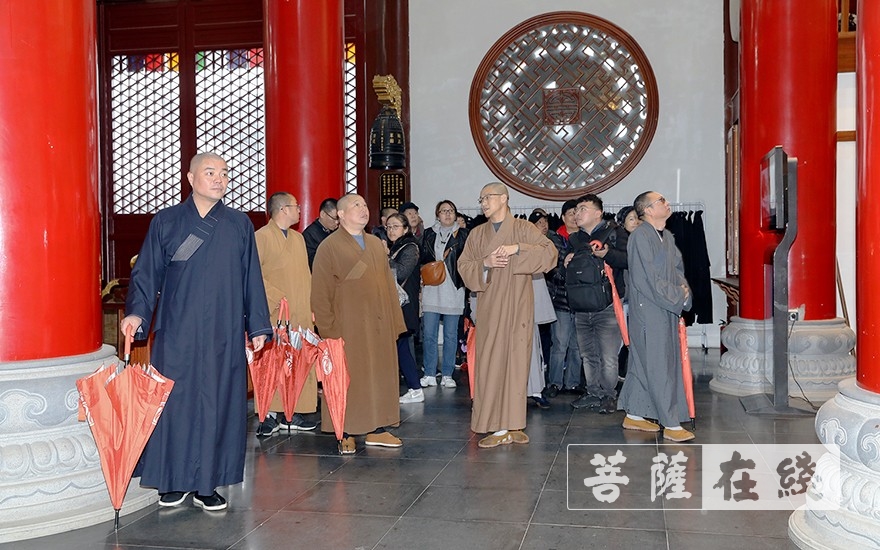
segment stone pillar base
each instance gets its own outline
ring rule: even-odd
[[[75,380],[93,372],[103,364],[117,362],[114,348],[106,345],[94,353],[76,356],[42,360],[0,363],[0,543],[44,536],[91,525],[113,519],[114,513],[102,472],[94,440],[86,423],[77,421],[78,397]],[[136,480],[129,488],[121,514],[130,513],[150,505],[159,499],[155,491],[140,489]]]
[[[880,432],[877,427],[880,422],[880,395],[860,389],[856,384],[854,377],[839,383],[839,393],[819,409],[816,419],[816,430],[822,444],[834,444],[840,447],[840,469],[839,478],[833,473],[827,477],[833,489],[839,491],[839,508],[835,510],[817,510],[807,507],[795,511],[789,519],[789,537],[801,549],[843,549],[848,550],[880,548]],[[818,500],[821,496],[811,483],[806,500]],[[817,475],[821,471],[817,463]]]
[[[856,361],[850,353],[855,344],[855,335],[842,318],[828,320],[798,321],[790,326],[789,348],[791,369],[789,373],[789,396],[802,397],[801,391],[811,402],[820,403],[832,398],[837,392],[837,386],[840,381],[855,375]],[[720,364],[710,384],[711,389],[720,393],[740,396],[773,392],[772,375],[772,320],[753,320],[734,317],[721,333],[722,344],[729,350],[721,356]]]

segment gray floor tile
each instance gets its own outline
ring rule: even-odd
[[[660,503],[650,503],[646,495],[632,495],[622,494],[618,501],[609,506],[632,509],[605,510],[597,508],[604,506],[595,500],[590,493],[580,492],[573,494],[562,491],[553,491],[545,490],[541,496],[531,524],[564,525],[611,527],[632,529],[665,530],[664,512]],[[589,506],[595,506],[595,509],[569,509],[570,504]],[[638,509],[634,508],[654,508],[652,509]]]
[[[493,489],[453,487],[435,487],[431,486],[403,516],[407,518],[432,518],[459,521],[463,520],[523,523],[528,521],[534,510],[538,497],[538,491],[508,490],[503,488]]]
[[[760,537],[750,537],[695,533],[687,533],[672,531],[668,532],[669,548],[679,550],[704,550],[710,548],[714,550],[742,550],[746,547],[750,550],[797,550],[797,546],[788,539]]]
[[[550,469],[545,464],[525,463],[512,464],[500,462],[493,462],[477,463],[466,461],[452,461],[443,470],[432,484],[434,486],[449,486],[471,488],[497,489],[501,488],[515,490],[540,491],[544,484]]]
[[[522,550],[571,549],[580,549],[584,548],[613,550],[638,548],[640,550],[667,550],[666,533],[661,530],[640,530],[618,529],[603,527],[588,527],[537,525],[533,524],[529,528],[522,546]]]
[[[665,515],[668,531],[722,534],[756,537],[787,537],[787,527],[790,511],[771,510],[757,511],[729,511],[725,510],[701,511],[689,511],[667,510]]]
[[[298,511],[283,511],[274,515],[232,547],[232,550],[258,550],[292,548],[313,549],[360,549],[373,548],[397,521],[395,517],[340,516]]]
[[[520,547],[526,528],[526,523],[493,523],[474,521],[467,522],[403,517],[378,544],[377,549],[397,550],[407,548],[417,548],[421,550],[479,549],[484,550],[516,550]]]
[[[328,476],[328,481],[346,481],[376,483],[405,484],[414,484],[426,486],[434,480],[446,465],[446,461],[437,461],[389,458],[382,459],[374,458],[364,455],[352,460]]]
[[[340,481],[321,481],[285,508],[290,511],[325,512],[336,514],[392,516],[401,516],[412,504],[424,490],[425,486],[408,484],[371,483]]]

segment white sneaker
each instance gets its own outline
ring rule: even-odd
[[[441,382],[442,386],[446,388],[456,388],[457,386],[456,382],[454,380],[451,376],[443,376]]]
[[[420,384],[423,388],[426,387],[432,387],[437,386],[437,380],[435,376],[425,376],[420,379]]]
[[[409,389],[408,392],[399,398],[399,403],[403,404],[412,403],[420,403],[425,401],[423,389]]]

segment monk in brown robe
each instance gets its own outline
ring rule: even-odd
[[[255,237],[267,299],[273,325],[279,320],[279,306],[282,298],[286,298],[289,306],[291,327],[295,330],[299,327],[313,329],[310,300],[311,288],[311,277],[305,243],[303,235],[290,228],[300,222],[300,207],[295,197],[288,193],[280,192],[272,195],[267,202],[267,210],[271,219],[268,224],[256,231]],[[296,404],[293,418],[284,418],[283,403],[280,395],[277,391],[269,407],[270,413],[257,429],[257,437],[270,436],[281,428],[292,430],[314,430],[317,424],[302,415],[315,412],[317,408],[317,384],[315,372],[311,370]]]
[[[533,224],[513,217],[508,206],[509,193],[507,187],[500,183],[491,183],[482,188],[479,200],[483,213],[490,221],[471,230],[458,264],[458,269],[467,288],[477,293],[475,382],[471,429],[477,433],[491,432],[478,443],[482,449],[513,443],[528,443],[529,439],[525,433],[527,400],[526,392],[533,334],[533,318],[534,302],[532,286],[532,274],[546,272],[556,266],[557,250],[550,240],[543,236]]]
[[[393,276],[381,240],[363,231],[369,220],[369,212],[363,197],[349,193],[336,202],[340,228],[325,239],[318,247],[312,267],[312,285],[311,302],[320,336],[324,338],[342,338],[350,377],[344,425],[344,437],[339,444],[340,454],[352,454],[356,451],[354,435],[366,434],[366,446],[401,447],[402,441],[384,429],[399,424],[399,385],[396,340],[406,329]],[[324,399],[322,402],[322,431],[333,431],[333,425]]]

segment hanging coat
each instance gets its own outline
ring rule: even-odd
[[[247,393],[245,333],[251,338],[272,333],[254,237],[253,226],[247,216],[218,202],[202,219],[191,197],[183,203],[158,212],[152,221],[132,273],[126,304],[126,314],[139,316],[144,321],[135,337],[146,338],[155,309],[154,335],[151,362],[162,375],[175,380],[175,386],[143,454],[135,475],[141,475],[141,485],[158,488],[159,492],[188,491],[210,494],[219,486],[242,482],[246,445]]]
[[[476,325],[477,329],[476,356],[474,369],[475,383],[471,428],[474,432],[483,433],[505,429],[518,430],[526,427],[526,394],[534,327],[534,304],[532,274],[545,273],[556,266],[557,254],[555,246],[528,221],[515,219],[509,212],[497,231],[490,221],[471,230],[457,267],[466,287],[477,293]],[[520,253],[512,256],[507,267],[487,269],[483,265],[484,260],[500,245],[520,244]]]
[[[320,336],[324,338],[342,338],[350,377],[345,417],[344,431],[352,435],[369,433],[380,427],[399,424],[399,385],[396,340],[406,329],[393,276],[389,267],[388,258],[380,240],[372,235],[364,234],[365,250],[345,229],[340,228],[325,239],[318,248],[312,268],[312,284],[311,303]],[[322,399],[322,430],[329,432],[334,429],[325,403]]]

